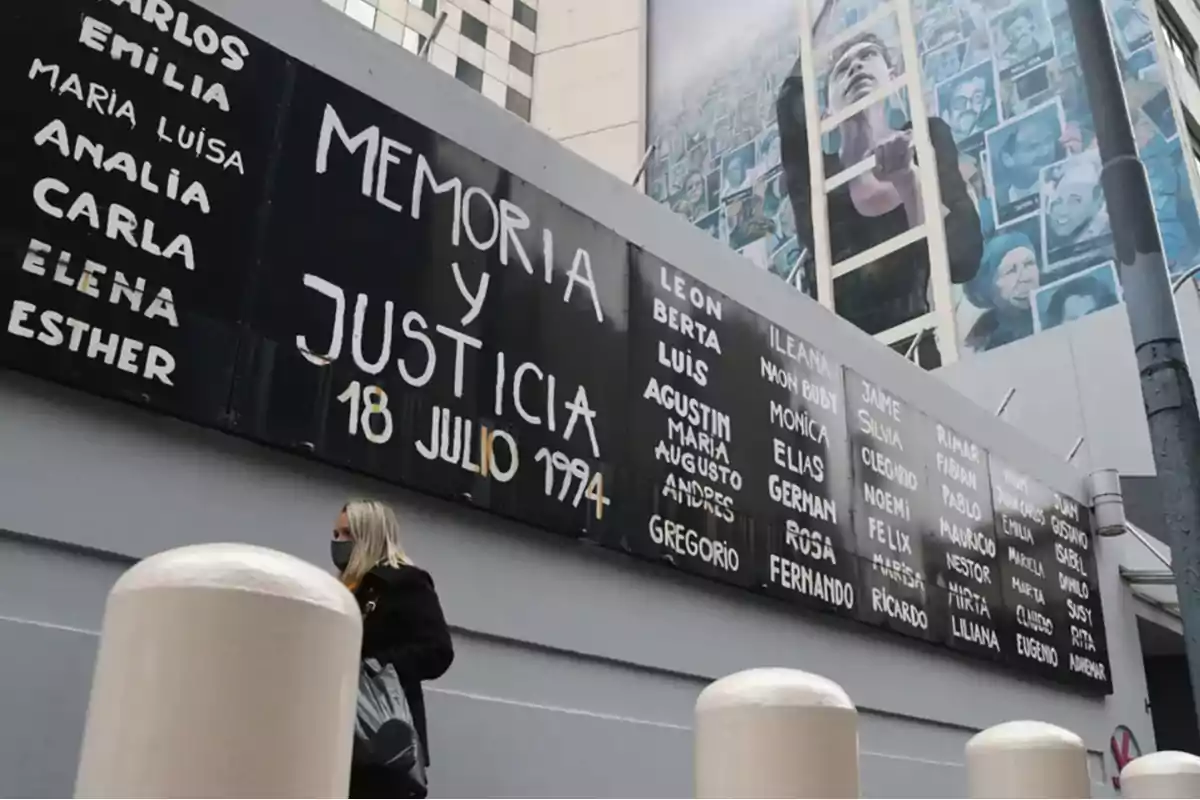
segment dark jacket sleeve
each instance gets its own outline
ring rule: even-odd
[[[958,285],[972,279],[978,270],[982,255],[983,239],[978,211],[968,191],[959,167],[959,154],[949,127],[943,120],[932,116],[929,120],[930,137],[936,158],[942,204],[950,211],[944,220],[951,280]]]
[[[378,658],[395,666],[398,675],[403,682],[433,680],[444,674],[452,664],[454,656],[452,640],[431,576],[419,568],[403,567],[397,570],[389,570],[380,610],[385,612],[377,622],[387,626],[364,644],[364,656]]]
[[[810,172],[803,87],[798,60],[790,75],[784,80],[776,104],[776,112],[780,141],[781,156],[787,193],[792,206],[799,241],[811,251],[813,246],[813,236],[810,206]]]

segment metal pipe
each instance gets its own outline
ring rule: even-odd
[[[649,161],[652,155],[655,151],[658,145],[657,139],[649,145],[642,158],[637,171],[630,184],[636,186],[641,179],[646,170]]]
[[[927,329],[921,329],[914,337],[906,351],[904,356],[906,360],[913,360],[913,356],[918,346],[927,332]]]
[[[1146,171],[1138,154],[1107,17],[1097,0],[1066,0],[1103,166],[1101,181],[1112,226],[1117,260],[1126,303],[1162,500],[1161,507],[1163,529],[1170,531],[1186,653],[1195,709],[1200,713],[1200,416],[1187,363]]]
[[[1012,398],[1016,392],[1016,387],[1010,387],[998,407],[994,415],[998,417],[1002,416]]]
[[[1140,531],[1131,525],[1127,525],[1125,529],[1159,560],[1169,570],[1173,570],[1170,560],[1160,553],[1148,540]]]
[[[1196,275],[1200,270],[1200,264],[1196,264],[1176,278],[1172,285],[1172,294],[1176,293],[1188,279]]]
[[[443,10],[438,17],[429,36],[418,52],[418,57],[424,60],[427,59],[432,46],[438,35],[448,16],[448,12]]]

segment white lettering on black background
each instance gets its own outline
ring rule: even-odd
[[[239,397],[239,419],[255,420],[257,435],[272,441],[305,442],[329,458],[364,464],[382,476],[577,535],[596,536],[614,520],[622,502],[613,471],[626,388],[624,381],[626,246],[619,238],[493,165],[433,135],[402,115],[306,67],[298,71],[268,228],[255,325],[280,353],[258,363],[254,394]],[[280,413],[298,386],[323,398],[314,419]]]
[[[991,457],[991,474],[994,510],[997,526],[997,540],[1005,606],[1012,618],[1013,659],[1018,663],[1052,674],[1059,671],[1065,659],[1064,650],[1060,645],[1061,601],[1053,578],[1053,543],[1048,507],[1049,494],[1042,485]]]
[[[1054,543],[1054,562],[1058,593],[1062,598],[1066,613],[1059,637],[1070,673],[1102,685],[1110,683],[1105,635],[1090,532],[1089,510],[1073,499],[1055,492],[1047,514]]]
[[[734,413],[729,398],[738,385],[735,355],[742,349],[730,343],[737,317],[745,313],[726,298],[684,273],[640,252],[631,275],[631,391],[635,392],[631,408],[630,464],[636,500],[634,525],[645,532],[630,537],[632,550],[726,582],[749,586],[753,570],[746,534],[747,463],[742,457],[748,442],[745,417]]]
[[[236,29],[186,0],[39,0],[0,11],[10,90],[0,102],[0,139],[6,170],[5,265],[0,275],[0,364],[127,400],[397,483],[798,603],[992,657],[999,643],[1010,663],[1094,689],[1109,689],[1108,661],[1087,508],[1010,470],[994,466],[989,487],[986,453],[881,387],[844,369],[821,350],[640,249],[489,161]]]
[[[928,547],[927,558],[936,555],[936,562],[927,565],[938,578],[939,588],[944,589],[949,619],[949,644],[953,647],[982,652],[992,657],[1001,657],[1001,577],[999,572],[986,453],[976,444],[939,422],[933,422],[934,445],[930,470],[931,491],[937,496],[937,536]]]
[[[762,344],[758,358],[759,380],[752,393],[761,400],[758,424],[769,422],[769,435],[764,438],[771,456],[762,474],[767,502],[757,504],[770,526],[757,559],[766,589],[786,599],[846,615],[855,615],[860,605],[856,548],[850,523],[849,474],[844,455],[848,446],[843,400],[842,369],[823,352],[772,323],[759,325]]]
[[[229,290],[244,280],[253,263],[253,238],[277,107],[284,92],[284,56],[189,3],[49,0],[5,8],[0,35],[11,69],[1,107],[8,204],[4,224],[15,252],[0,290],[0,348],[9,364],[211,424],[223,417],[234,369],[240,294]]]
[[[846,374],[846,407],[850,429],[851,455],[854,474],[854,522],[864,588],[864,614],[868,607],[876,621],[903,633],[937,641],[943,636],[939,620],[929,618],[934,608],[927,590],[922,537],[928,524],[925,445],[921,431],[926,421],[923,415],[881,387],[847,369]]]

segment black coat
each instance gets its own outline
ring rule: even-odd
[[[454,658],[453,644],[431,576],[425,571],[413,566],[392,567],[379,565],[365,576],[355,594],[361,608],[373,601],[375,605],[364,618],[362,659],[374,658],[394,666],[403,687],[425,755],[425,764],[430,764],[425,707],[421,682],[438,678],[448,670]],[[352,774],[352,787],[370,776]]]

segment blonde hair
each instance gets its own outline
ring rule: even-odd
[[[399,524],[393,511],[387,504],[374,500],[356,499],[348,502],[343,509],[347,517],[349,531],[354,543],[350,559],[341,576],[343,583],[352,589],[356,588],[366,574],[372,569],[382,564],[393,567],[413,564],[401,545],[399,538]]]

